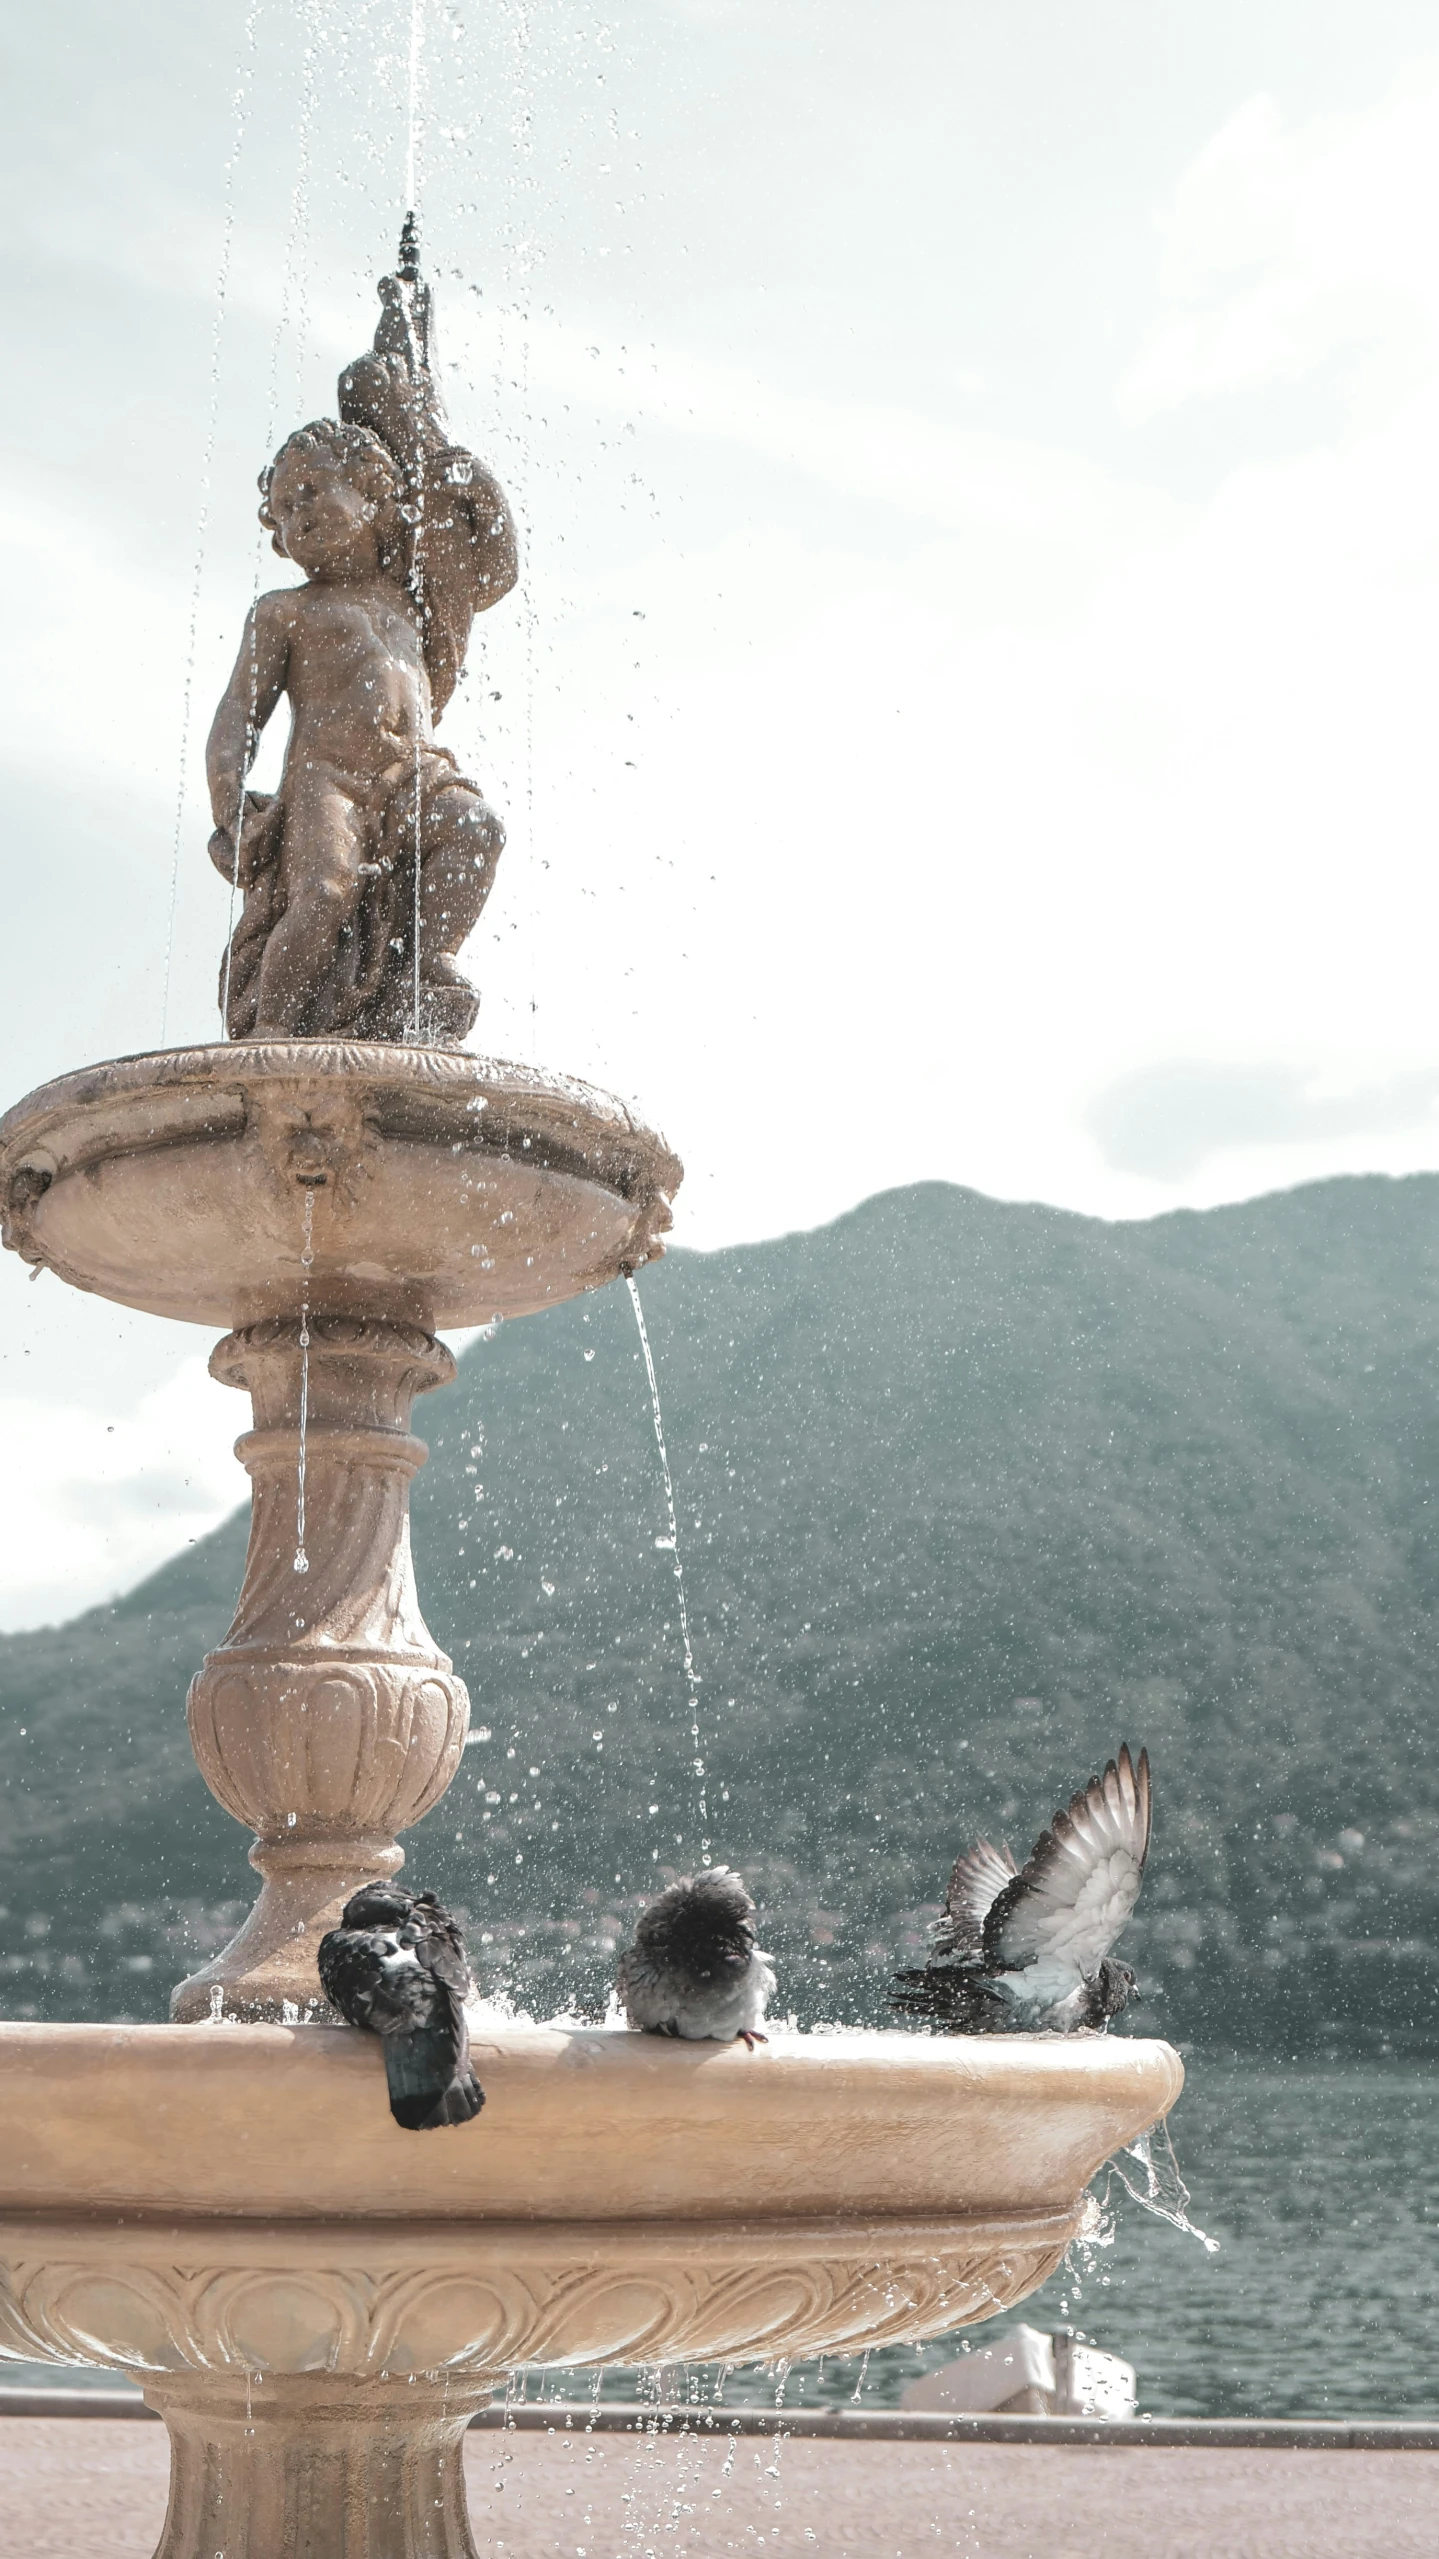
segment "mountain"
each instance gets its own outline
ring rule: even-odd
[[[1269,2050],[1439,2047],[1439,1802],[1432,1731],[1439,1591],[1439,1176],[1338,1179],[1239,1206],[1118,1225],[930,1183],[881,1195],[824,1229],[706,1256],[678,1252],[642,1279],[676,1487],[712,1848],[753,1878],[788,2000],[803,2017],[878,2018],[891,1964],[914,1954],[956,1848],[983,1827],[1017,1847],[1123,1738],[1148,1743],[1157,1770],[1158,1836],[1130,1950],[1150,1993],[1139,2029]],[[426,1615],[470,1683],[478,1741],[446,1801],[406,1840],[411,1870],[464,1904],[491,1975],[541,2011],[601,1994],[638,1895],[698,1854],[696,1754],[660,1463],[633,1309],[619,1287],[475,1342],[454,1385],[421,1408],[433,1459],[415,1488],[415,1544]],[[250,1894],[243,1839],[194,1774],[182,1714],[188,1674],[225,1629],[244,1550],[238,1516],[118,1603],[0,1646],[0,2010],[13,2015],[161,2014],[169,1980],[230,1929]]]

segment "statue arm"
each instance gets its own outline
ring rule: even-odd
[[[515,586],[518,574],[518,547],[513,517],[499,482],[472,454],[447,446],[428,465],[417,531],[413,590],[422,606],[425,654],[435,719],[441,716],[463,668],[471,624],[476,615],[489,609]]]
[[[245,778],[257,750],[260,735],[278,703],[287,681],[289,650],[288,617],[275,609],[282,599],[262,597],[250,615],[232,676],[215,714],[206,748],[206,770],[216,827],[232,836],[239,817]]]
[[[472,545],[475,612],[487,610],[513,589],[518,577],[518,540],[513,515],[503,489],[492,473],[473,456],[451,451],[446,475],[452,490],[463,496]],[[455,464],[467,475],[461,480]]]

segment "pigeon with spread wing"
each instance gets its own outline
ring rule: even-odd
[[[1134,1973],[1110,1954],[1134,1908],[1148,1850],[1151,1824],[1151,1785],[1147,1751],[1134,1760],[1127,1746],[1055,1816],[1021,1871],[1008,1850],[982,1840],[955,1863],[926,1966],[897,1974],[892,2005],[949,2033],[1103,2030],[1137,1993]]]

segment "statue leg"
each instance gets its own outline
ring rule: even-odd
[[[502,823],[473,785],[456,784],[433,793],[424,805],[421,833],[420,930],[420,979],[436,985],[464,985],[456,960],[460,949],[477,922],[490,892],[505,838]]]
[[[341,1011],[357,958],[355,932],[361,885],[359,865],[365,854],[365,817],[347,793],[306,776],[287,810],[285,832],[285,905],[267,939],[259,972],[254,1032],[260,1037],[319,1033],[333,1026]]]

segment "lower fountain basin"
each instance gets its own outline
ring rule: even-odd
[[[304,1293],[313,1309],[443,1329],[527,1314],[602,1284],[660,1253],[682,1169],[670,1150],[618,1101],[574,1080],[452,1051],[318,1040],[264,1040],[158,1053],[94,1065],[37,1090],[0,1118],[0,1197],[5,1243],[73,1285],[148,1312],[228,1328],[297,1314]],[[302,1269],[308,1194],[312,1261]]]
[[[523,2364],[797,2356],[934,2334],[1017,2303],[1053,2270],[1082,2222],[1085,2184],[1106,2156],[1163,2116],[1183,2085],[1179,2058],[1163,2043],[1128,2038],[944,2040],[886,2034],[783,2036],[757,2048],[682,2045],[619,2032],[477,2024],[473,2052],[488,2102],[475,2125],[430,2136],[403,2133],[388,2117],[382,2056],[370,2037],[327,2027],[0,2027],[0,2353],[99,2362],[146,2375],[382,2377],[443,2370],[482,2379]]]

